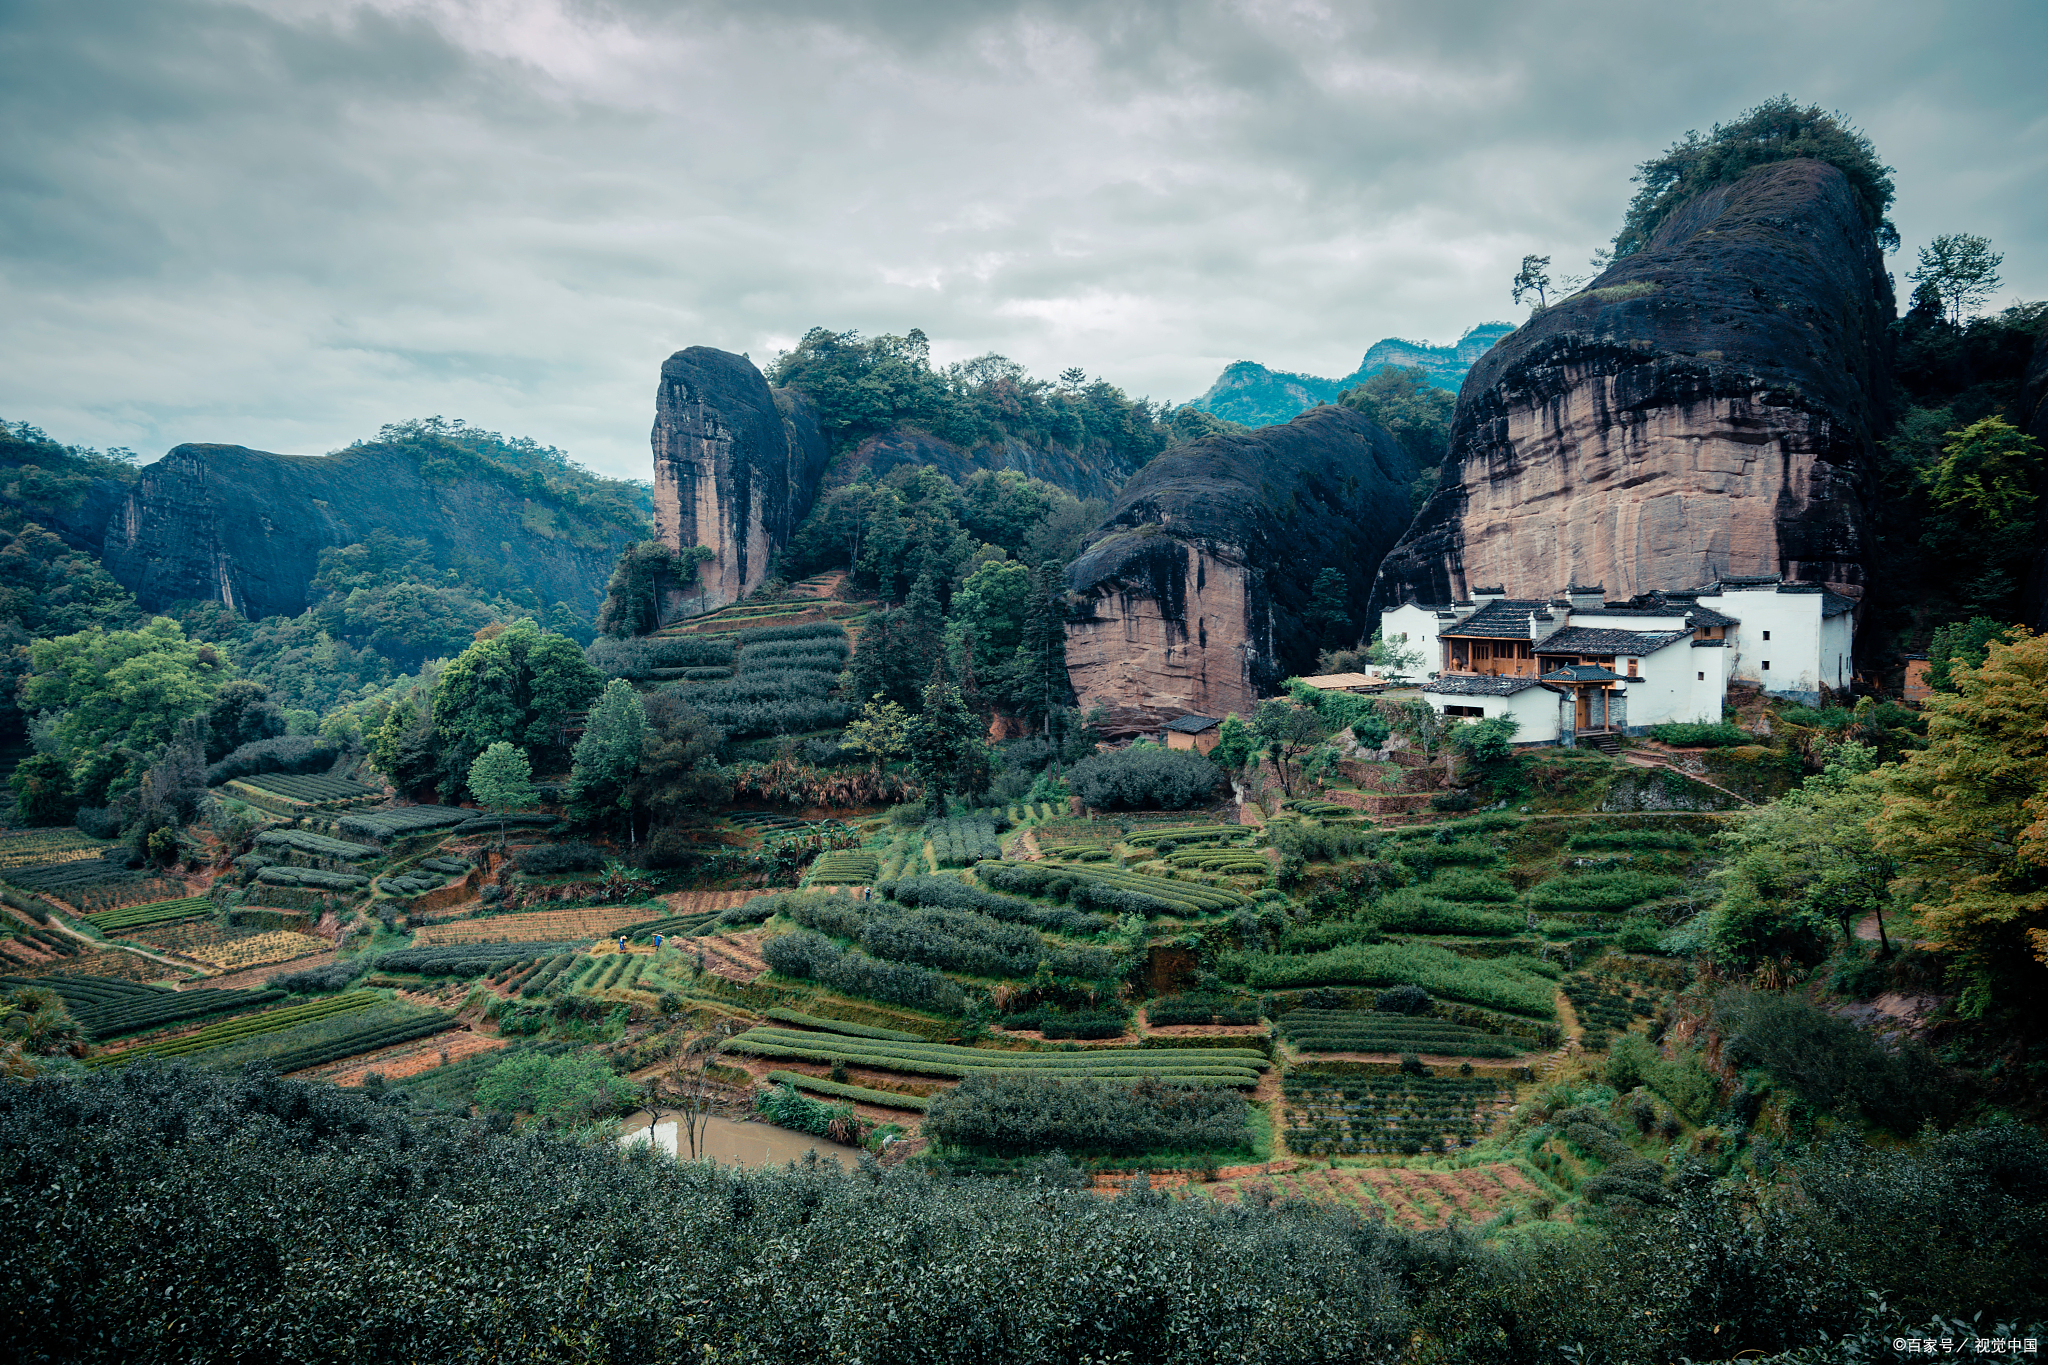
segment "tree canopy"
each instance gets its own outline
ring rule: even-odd
[[[1758,166],[1789,159],[1812,158],[1836,167],[1847,177],[1866,225],[1887,245],[1896,245],[1897,235],[1885,217],[1893,197],[1892,168],[1881,164],[1871,140],[1847,121],[1816,106],[1801,107],[1787,94],[1763,102],[1726,125],[1716,124],[1706,137],[1692,130],[1663,153],[1640,164],[1634,180],[1640,187],[1630,202],[1622,227],[1613,241],[1617,260],[1641,250],[1664,220],[1683,203],[1706,190],[1736,181]]]
[[[1929,748],[1908,754],[1897,768],[1875,824],[1876,850],[1899,861],[1914,892],[1921,923],[1957,961],[1967,981],[1961,1007],[1973,1013],[2041,998],[2048,966],[2048,638],[2019,630],[2013,643],[1990,641],[1981,667],[1955,669],[1956,692],[1937,694],[1929,703]]]
[[[202,711],[231,672],[230,660],[214,646],[190,640],[176,622],[158,616],[135,631],[109,631],[98,628],[35,642],[29,648],[30,670],[20,692],[27,707],[59,712],[54,735],[70,759],[101,746],[118,742],[137,749],[168,741],[181,721]]]
[[[531,749],[562,752],[561,729],[569,713],[587,708],[603,688],[604,680],[572,639],[542,631],[531,619],[524,619],[470,646],[441,673],[432,698],[434,736],[444,791],[451,795],[461,788],[472,762],[492,743],[503,741]]]

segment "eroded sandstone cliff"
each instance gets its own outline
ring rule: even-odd
[[[1413,599],[1443,602],[1484,584],[1537,596],[1573,583],[1600,583],[1616,597],[1735,575],[1779,573],[1857,596],[1862,592],[1866,477],[1890,382],[1884,331],[1895,310],[1882,255],[1841,173],[1817,161],[1772,164],[1697,197],[1666,220],[1645,249],[1617,263],[1585,290],[1540,313],[1481,358],[1462,385],[1444,484],[1381,568],[1375,607]]]
[[[1318,641],[1304,621],[1318,573],[1335,567],[1345,578],[1353,621],[1362,621],[1374,568],[1409,520],[1408,487],[1418,473],[1411,458],[1384,430],[1353,410],[1323,405],[1281,425],[1193,442],[1162,454],[1131,479],[1068,573],[1067,670],[1082,705],[1145,710],[1162,720],[1190,712],[1215,716],[1249,711],[1257,695],[1285,676],[1312,669]]]
[[[774,392],[747,358],[707,347],[691,347],[673,354],[662,366],[652,438],[656,535],[674,549],[703,545],[714,557],[700,566],[696,583],[672,594],[662,613],[667,618],[701,614],[737,600],[765,580],[771,559],[810,509],[829,453],[807,401],[794,391]]]
[[[220,601],[249,618],[298,614],[308,607],[321,550],[367,541],[378,532],[428,543],[435,565],[462,573],[469,566],[486,566],[483,581],[532,590],[546,608],[559,601],[589,615],[599,603],[611,565],[630,535],[624,529],[568,518],[487,471],[434,467],[403,446],[370,443],[322,457],[276,454],[233,445],[183,444],[143,470],[105,527],[100,553],[103,566],[149,610],[192,599]]]

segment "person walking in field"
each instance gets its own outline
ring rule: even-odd
[[[629,951],[628,946],[628,937],[621,935],[618,941],[618,950],[621,954]]]
[[[658,932],[653,935],[652,942],[654,950],[658,953],[663,946],[664,938],[662,934]]]

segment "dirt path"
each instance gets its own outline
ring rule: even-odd
[[[177,989],[262,989],[270,977],[286,972],[298,972],[329,965],[336,961],[338,953],[330,951],[244,969],[231,974],[179,983]]]
[[[166,966],[181,974],[188,974],[195,969],[195,964],[183,963],[130,945],[95,938],[64,923],[60,917],[53,915],[46,925],[35,926],[49,928],[96,949],[126,952]],[[6,907],[13,916],[27,922],[33,922],[10,907]]]
[[[1666,758],[1625,750],[1621,756],[1624,762],[1637,768],[1664,769],[1677,773],[1684,778],[1725,794],[1747,806],[1754,807],[1755,802],[1702,776],[1687,772]]]

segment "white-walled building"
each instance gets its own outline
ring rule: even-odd
[[[1853,677],[1854,601],[1813,583],[1784,583],[1779,575],[1761,577],[1728,577],[1700,590],[1650,595],[1675,610],[1689,604],[1731,618],[1738,624],[1728,632],[1731,680],[1759,685],[1768,694],[1818,706],[1823,690],[1846,691]]]
[[[1418,655],[1422,662],[1411,672],[1414,677],[1427,677],[1441,668],[1438,634],[1439,616],[1450,612],[1452,607],[1410,603],[1383,611],[1380,637],[1384,642],[1398,646]]]
[[[1602,588],[1572,586],[1556,599],[1510,599],[1503,588],[1474,589],[1470,601],[1441,606],[1409,603],[1382,612],[1381,636],[1426,655],[1424,695],[1442,712],[1467,716],[1517,715],[1519,743],[1572,742],[1574,735],[1620,731],[1637,734],[1662,723],[1719,721],[1730,681],[1758,685],[1768,694],[1816,706],[1825,690],[1846,691],[1852,679],[1855,602],[1815,584],[1787,583],[1775,576],[1725,578],[1703,588],[1653,592],[1624,603],[1607,603]],[[1546,702],[1531,692],[1537,683],[1567,702],[1554,726],[1541,718]],[[1611,670],[1607,681],[1588,670]]]
[[[1468,601],[1434,614],[1435,677],[1421,688],[1426,699],[1443,714],[1473,717],[1516,716],[1518,744],[1574,743],[1582,736],[1640,732],[1672,722],[1715,722],[1721,718],[1731,656],[1727,634],[1740,623],[1700,604],[1607,605],[1600,588],[1572,588],[1556,600],[1508,599],[1503,589],[1480,589]],[[1389,610],[1382,619],[1383,639],[1405,629],[1411,641],[1422,633],[1412,606]]]

